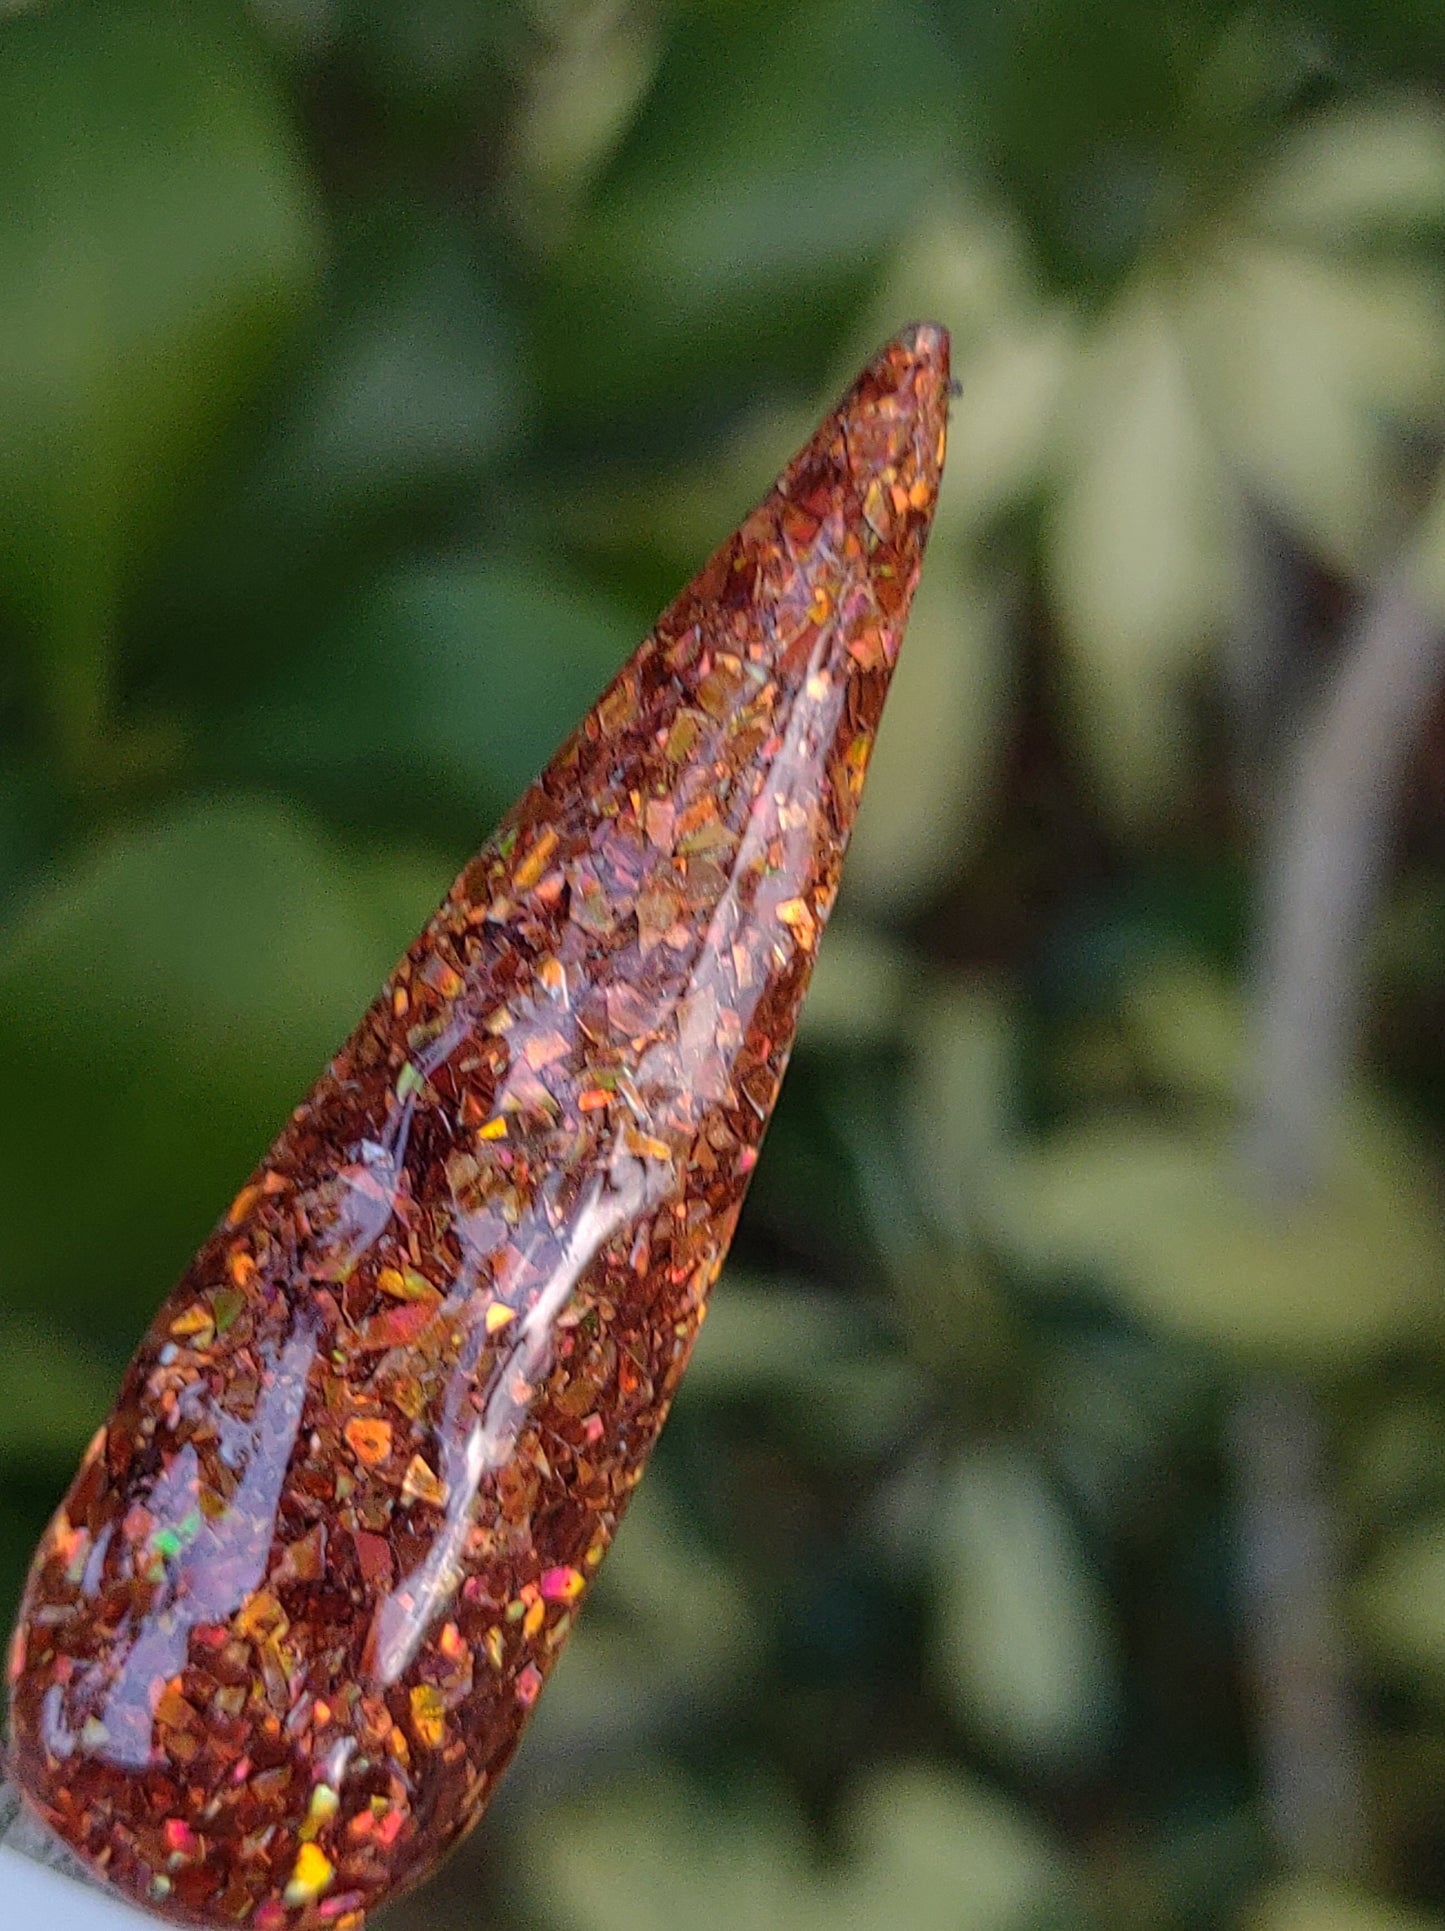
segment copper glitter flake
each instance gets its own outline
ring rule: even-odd
[[[682,594],[453,889],[160,1311],[35,1558],[11,1652],[11,1769],[32,1807],[97,1871],[136,1899],[178,1920],[267,1931],[357,1930],[366,1910],[423,1876],[480,1815],[517,1741],[661,1428],[728,1244],[781,1079],[921,563],[944,453],[948,348],[944,331],[923,324],[888,345],[744,524]]]

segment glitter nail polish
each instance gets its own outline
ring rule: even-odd
[[[29,1803],[98,1873],[166,1917],[257,1931],[356,1931],[368,1909],[418,1880],[478,1818],[517,1742],[664,1421],[728,1244],[778,1090],[920,567],[943,459],[949,369],[944,331],[921,324],[884,348],[753,513],[684,591],[452,890],[158,1313],[34,1561],[11,1651],[11,1770]]]

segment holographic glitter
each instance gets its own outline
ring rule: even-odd
[[[664,1422],[730,1239],[782,1076],[922,559],[943,460],[948,383],[946,335],[924,324],[879,354],[758,508],[689,585],[458,882],[159,1312],[35,1559],[11,1653],[11,1768],[29,1803],[96,1871],[148,1906],[181,1921],[268,1931],[356,1931],[366,1910],[422,1877],[479,1816],[512,1752]]]

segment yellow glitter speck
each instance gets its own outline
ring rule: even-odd
[[[572,1602],[580,1594],[584,1586],[584,1578],[578,1569],[568,1566],[559,1566],[544,1571],[540,1579],[540,1591],[545,1601]]]
[[[335,1817],[339,1809],[339,1796],[335,1789],[323,1782],[313,1787],[306,1817],[301,1828],[302,1841],[309,1842]]]
[[[435,1749],[443,1742],[445,1734],[445,1708],[440,1692],[432,1685],[423,1684],[413,1687],[410,1693],[410,1709],[412,1726],[418,1741],[428,1748]]]
[[[653,1136],[629,1131],[627,1138],[628,1150],[642,1157],[670,1161],[672,1157],[672,1149],[666,1142]]]
[[[419,1453],[412,1457],[404,1474],[401,1490],[405,1499],[423,1502],[436,1507],[444,1506],[448,1493],[446,1485]]]
[[[334,1876],[334,1867],[323,1851],[313,1842],[302,1843],[298,1852],[292,1874],[283,1894],[285,1904],[292,1907],[312,1902],[328,1888]]]
[[[513,877],[514,886],[519,891],[529,890],[538,883],[552,854],[559,844],[559,834],[554,827],[548,826],[541,833],[532,849],[519,863]]]
[[[176,1337],[187,1337],[214,1328],[214,1318],[210,1308],[202,1303],[196,1303],[171,1322],[169,1332]]]

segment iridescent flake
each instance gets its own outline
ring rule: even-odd
[[[509,1757],[661,1427],[729,1241],[781,1078],[922,557],[944,453],[947,337],[922,325],[885,348],[752,516],[686,589],[452,891],[159,1313],[34,1562],[12,1651],[12,1766],[29,1802],[99,1873],[175,1919],[264,1931],[356,1930],[366,1909],[422,1876],[478,1816]]]

